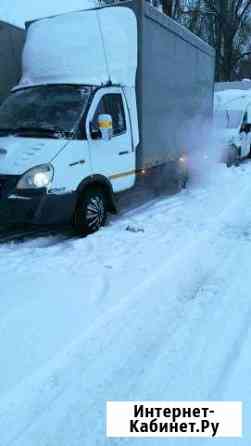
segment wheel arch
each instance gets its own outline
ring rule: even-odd
[[[117,213],[117,208],[116,206],[114,194],[111,182],[104,176],[102,175],[96,174],[88,177],[83,180],[79,185],[76,192],[77,192],[77,197],[79,198],[83,193],[85,191],[90,188],[99,187],[104,190],[105,193],[107,197],[108,203],[108,211],[112,213]]]

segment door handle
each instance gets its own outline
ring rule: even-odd
[[[122,156],[122,155],[129,154],[129,151],[127,150],[126,150],[119,152],[119,155]]]

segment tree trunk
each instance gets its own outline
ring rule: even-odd
[[[172,17],[173,5],[173,0],[163,0],[163,12],[167,15],[171,17]]]

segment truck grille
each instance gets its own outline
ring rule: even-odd
[[[0,199],[4,197],[15,189],[19,176],[10,175],[6,175],[4,176],[0,175]]]

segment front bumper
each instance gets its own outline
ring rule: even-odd
[[[14,182],[2,181],[0,177],[0,226],[10,225],[27,224],[47,225],[54,224],[67,224],[71,223],[76,204],[76,193],[59,194],[48,194],[45,189],[37,190],[17,191]],[[6,187],[7,182],[11,187]],[[1,183],[5,185],[1,187]]]

